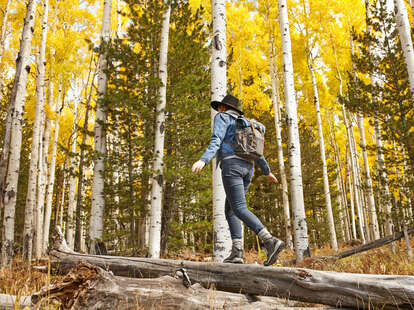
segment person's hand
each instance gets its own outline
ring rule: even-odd
[[[266,174],[267,179],[272,182],[276,184],[278,184],[278,180],[277,179],[271,171],[267,176]]]
[[[194,163],[192,167],[192,171],[195,173],[199,173],[203,168],[205,166],[205,162],[201,160],[198,160],[198,161]]]

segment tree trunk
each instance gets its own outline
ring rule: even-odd
[[[106,120],[106,112],[102,102],[106,92],[107,86],[107,79],[106,72],[107,64],[105,48],[110,39],[111,23],[111,10],[112,0],[104,0],[103,18],[102,22],[101,37],[101,46],[103,49],[99,58],[98,83],[98,99],[96,105],[96,116],[94,132],[94,137],[96,157],[94,164],[94,170],[92,184],[92,201],[89,231],[90,243],[90,252],[93,254],[98,253],[105,248],[102,241],[103,227],[103,219],[105,203],[104,188],[104,161],[106,154],[106,147],[105,143],[106,137],[104,124]]]
[[[319,97],[315,74],[311,58],[312,56],[308,54],[308,65],[311,76],[312,84],[313,88],[314,102],[316,114],[316,118],[318,129],[318,134],[323,175],[324,191],[328,223],[330,235],[330,240],[331,248],[337,251],[338,249],[337,240],[333,215],[332,208],[330,191],[328,174],[326,161],[325,150],[325,146],[323,134],[322,124],[320,112]]]
[[[343,215],[346,215],[343,219],[345,223],[346,230],[345,232],[346,236],[346,240],[351,240],[351,230],[350,228],[351,224],[349,220],[348,205],[347,199],[346,182],[346,173],[345,176],[345,181],[342,174],[343,170],[341,160],[340,153],[336,138],[335,131],[331,127],[330,119],[328,119],[332,144],[335,150],[335,155],[337,164],[337,168],[339,180],[339,185],[338,190],[340,190],[341,195],[341,199],[343,203],[344,211]],[[332,47],[333,49],[335,60],[337,76],[339,80],[339,93],[342,98],[343,95],[342,91],[343,87],[343,83],[338,63],[335,45],[331,35]]]
[[[291,50],[291,44],[289,28],[289,23],[287,11],[287,0],[278,0],[279,14],[279,21],[282,39],[282,51],[284,83],[284,88],[286,115],[289,141],[288,145],[290,169],[290,181],[292,208],[294,220],[294,238],[297,261],[301,261],[306,256],[310,256],[310,251],[309,247],[308,234],[304,204],[303,189],[301,167],[300,143],[299,136],[296,98],[294,84],[292,55]]]
[[[160,258],[161,233],[162,205],[163,191],[163,170],[164,164],[163,160],[164,156],[165,124],[166,91],[167,89],[167,79],[168,75],[167,70],[168,47],[170,20],[170,15],[171,7],[168,1],[164,1],[165,9],[163,15],[163,19],[161,33],[159,64],[159,77],[162,84],[159,89],[159,100],[156,109],[156,122],[155,135],[153,173],[151,203],[151,220],[149,246],[149,255],[153,258]]]
[[[363,117],[361,113],[357,113],[358,126],[360,135],[360,145],[362,149],[363,158],[364,164],[367,193],[368,198],[369,216],[370,221],[369,224],[370,228],[370,232],[372,235],[373,239],[380,239],[379,229],[375,204],[372,181],[371,177],[370,170],[367,153],[366,144],[365,132],[364,125],[364,121]]]
[[[414,53],[412,40],[411,35],[411,29],[408,17],[406,6],[403,0],[394,0],[394,6],[397,26],[402,47],[405,61],[407,67],[409,84],[411,92],[412,100],[414,107]]]
[[[6,32],[7,28],[8,16],[10,8],[11,0],[7,0],[6,3],[6,5],[3,11],[3,15],[1,27],[0,38],[0,60],[1,62],[4,53],[4,49],[6,38]],[[0,86],[3,86],[1,82]]]
[[[274,50],[274,39],[273,34],[270,35],[269,52],[269,60],[270,74],[272,86],[272,97],[276,134],[276,140],[278,156],[278,160],[280,177],[282,185],[282,194],[285,226],[286,242],[287,247],[291,250],[293,250],[292,225],[291,226],[290,210],[288,192],[288,187],[285,169],[284,160],[282,141],[281,131],[282,123],[281,125],[280,105],[279,86],[279,82],[277,72],[276,62]]]
[[[77,147],[77,126],[79,102],[75,100],[74,105],[73,117],[71,138],[69,142],[70,144],[70,152],[69,177],[68,175],[69,181],[68,203],[67,214],[66,237],[69,246],[72,250],[74,247],[74,231],[75,227],[74,214],[76,206],[76,201],[75,197],[76,191],[76,185],[77,163],[76,155]]]
[[[365,216],[363,203],[363,199],[361,189],[359,162],[359,160],[356,146],[352,120],[351,114],[349,113],[350,126],[349,130],[350,136],[350,156],[352,159],[351,163],[353,163],[352,169],[353,181],[355,197],[355,204],[358,216],[358,225],[362,242],[365,243],[369,238],[365,229]]]
[[[328,118],[328,121],[331,145],[334,150],[335,154],[336,166],[337,175],[336,182],[338,194],[337,193],[338,204],[340,207],[340,215],[341,224],[343,232],[343,239],[347,241],[351,239],[350,234],[350,229],[348,219],[348,207],[346,193],[346,187],[345,189],[342,173],[342,165],[341,161],[339,148],[336,141],[336,136],[331,124],[330,118]]]
[[[34,28],[36,0],[29,0],[27,4],[27,10],[22,33],[22,38],[20,44],[20,49],[16,64],[16,72],[11,96],[9,104],[12,109],[12,118],[10,136],[8,164],[3,201],[4,201],[4,213],[2,243],[2,265],[10,265],[13,254],[14,230],[15,210],[17,194],[17,187],[19,175],[21,146],[22,142],[22,129],[27,81],[27,76],[30,70],[29,64],[30,56],[31,44]]]
[[[77,252],[81,249],[82,231],[82,227],[81,223],[82,219],[82,195],[83,191],[84,169],[84,154],[86,145],[86,141],[88,128],[89,115],[90,105],[92,98],[92,94],[94,86],[94,82],[96,74],[96,69],[93,75],[87,100],[86,107],[83,129],[82,139],[81,143],[79,161],[79,172],[77,192],[76,211],[76,228],[74,244],[74,248]],[[86,89],[88,85],[87,82]]]
[[[226,66],[227,62],[226,35],[226,12],[224,0],[211,0],[213,25],[213,38],[211,64],[211,85],[212,101],[221,101],[226,94],[227,90],[227,83]],[[212,181],[213,185],[213,237],[214,243],[213,256],[215,262],[223,261],[230,251],[231,245],[231,240],[227,222],[225,218],[224,210],[226,197],[221,177],[221,170],[218,166],[215,159],[212,160],[213,177]],[[211,109],[211,121],[212,127],[216,111]]]
[[[7,28],[8,16],[10,8],[11,0],[7,0],[6,5],[3,11],[3,15],[1,28],[0,37],[0,61],[1,63],[3,57],[5,44],[6,38],[6,32]],[[4,86],[3,77],[3,73],[1,73],[0,76],[0,87],[2,90]],[[1,100],[3,94],[1,91],[0,94],[0,98]]]
[[[60,81],[58,89],[56,109],[56,117],[54,129],[54,133],[52,145],[52,149],[51,160],[49,168],[50,174],[48,180],[48,184],[46,196],[45,216],[44,220],[43,243],[43,249],[47,249],[49,242],[49,237],[50,223],[52,210],[53,188],[54,190],[55,176],[56,160],[57,150],[57,146],[59,134],[59,125],[60,117],[63,106],[61,103],[62,85]],[[58,214],[56,211],[56,218]],[[59,205],[59,203],[56,204]]]
[[[25,214],[23,241],[23,259],[31,262],[34,231],[33,223],[35,223],[34,214],[37,214],[35,209],[37,206],[37,194],[38,184],[37,182],[40,171],[39,170],[39,150],[42,126],[42,120],[44,112],[43,92],[42,90],[44,78],[44,67],[40,60],[41,56],[38,56],[37,67],[36,92],[36,101],[35,116],[33,125],[32,142],[28,180],[28,187],[26,199]]]
[[[51,251],[52,265],[59,273],[66,272],[81,262],[86,262],[111,271],[115,275],[138,278],[152,278],[167,275],[175,275],[177,271],[185,271],[191,283],[198,283],[207,288],[214,287],[218,290],[256,295],[272,296],[307,302],[343,307],[350,307],[368,309],[374,308],[389,309],[410,309],[414,301],[414,277],[408,276],[355,274],[313,270],[301,268],[275,267],[265,267],[254,264],[234,264],[212,263],[126,257],[85,255],[73,252],[64,252],[65,248],[58,243],[63,240],[57,235],[56,248]],[[60,247],[63,252],[56,249]]]
[[[47,193],[49,190],[48,186],[49,182],[49,177],[51,174],[48,157],[49,153],[50,142],[51,128],[51,121],[49,117],[45,113],[45,121],[46,123],[44,131],[43,142],[43,192],[40,198],[39,202],[43,210],[41,219],[42,223],[42,228],[41,235],[39,235],[39,239],[41,254],[42,255],[46,253],[46,248],[44,245],[44,238],[46,226],[45,222],[46,218]],[[53,97],[53,90],[52,73],[52,70],[49,71],[48,94],[47,100],[50,111],[52,108],[54,98]],[[47,228],[49,229],[50,224]],[[52,192],[53,194],[53,187]]]

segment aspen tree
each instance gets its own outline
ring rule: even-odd
[[[44,190],[43,169],[44,171],[43,158],[43,144],[44,128],[45,122],[44,124],[45,113],[43,108],[41,119],[41,128],[39,140],[38,151],[39,152],[38,157],[37,182],[37,188],[36,186],[37,193],[37,197],[34,210],[34,254],[35,258],[41,258],[41,249],[42,227],[43,218],[42,213],[42,209],[43,201],[41,201]],[[42,100],[44,100],[44,95],[42,91]]]
[[[386,219],[385,223],[386,229],[386,234],[389,235],[393,233],[393,227],[391,219],[391,212],[392,206],[391,206],[389,190],[388,183],[388,177],[386,171],[385,162],[383,152],[381,132],[381,128],[378,117],[374,115],[374,130],[376,143],[377,157],[377,164],[379,172],[380,186],[382,207],[385,208]],[[383,83],[376,77],[374,73],[370,73],[370,81],[373,86],[377,86]],[[368,0],[366,0],[365,3],[367,18],[368,23],[371,19],[370,12],[370,4]],[[370,43],[368,49],[370,54],[374,54],[373,48]],[[379,100],[377,97],[373,96],[372,100]],[[371,31],[371,27],[367,26],[367,30]],[[394,250],[395,245],[393,242],[392,246]],[[412,47],[411,50],[412,53]]]
[[[90,107],[94,86],[94,82],[96,74],[96,68],[93,74],[89,91],[89,94],[87,94],[87,90],[89,82],[89,77],[91,73],[92,67],[92,63],[94,56],[92,53],[90,67],[86,84],[85,89],[86,109],[84,119],[82,138],[80,149],[79,161],[78,176],[77,194],[76,207],[76,230],[75,234],[74,247],[75,251],[80,251],[83,237],[82,236],[82,232],[83,228],[82,219],[83,215],[81,209],[82,203],[84,176],[84,165],[85,149],[88,127]]]
[[[364,164],[365,175],[367,191],[369,212],[369,217],[370,221],[369,224],[370,228],[370,232],[372,235],[373,239],[379,239],[380,237],[379,229],[376,210],[371,176],[367,153],[367,148],[366,143],[364,123],[364,119],[361,113],[357,113],[357,122],[360,135],[360,145],[362,149],[362,152]]]
[[[226,69],[227,65],[226,34],[226,9],[224,0],[211,0],[213,25],[213,38],[211,64],[211,87],[212,101],[221,101],[226,94],[227,90],[227,80]],[[217,166],[215,158],[212,160],[213,178],[213,221],[214,249],[213,254],[215,262],[221,262],[229,252],[231,247],[231,240],[227,222],[225,218],[224,209],[226,196],[224,190],[221,177],[221,169]],[[212,126],[217,111],[211,110],[211,120]]]
[[[96,157],[94,164],[94,170],[92,184],[92,203],[89,229],[90,245],[90,250],[91,254],[98,254],[102,245],[103,223],[103,216],[105,204],[104,189],[104,161],[106,153],[106,137],[104,124],[106,120],[106,115],[105,108],[102,101],[105,95],[107,87],[107,76],[105,71],[107,67],[106,53],[105,50],[110,38],[111,20],[111,12],[112,0],[104,0],[103,16],[101,34],[101,53],[99,58],[98,81],[98,98],[96,106],[96,115],[94,131],[94,138]]]
[[[342,166],[340,158],[339,149],[336,143],[335,132],[331,131],[333,136],[334,144],[336,150],[336,154],[338,170],[338,175],[340,176],[341,186],[342,199],[345,207],[345,211],[346,217],[345,219],[347,228],[347,235],[348,241],[350,238],[350,227],[351,223],[348,222],[348,218],[349,218],[347,202],[346,191],[346,174],[345,176],[345,180],[342,179]],[[335,64],[335,69],[337,77],[339,81],[339,95],[341,99],[343,96],[343,80],[339,68],[338,60],[336,50],[335,43],[332,36],[332,31],[330,34],[331,43],[334,56]],[[356,239],[356,234],[354,216],[352,219],[352,227],[353,238]],[[347,132],[347,122],[345,117],[345,113],[343,112],[345,127]],[[353,213],[353,207],[352,192],[351,194],[351,209]],[[330,121],[328,119],[330,130],[331,130]],[[342,103],[342,109],[346,109]]]
[[[44,55],[46,44],[46,34],[44,34],[42,29],[42,35],[37,69],[36,92],[36,106],[35,119],[33,127],[32,149],[29,173],[28,190],[26,202],[25,217],[25,223],[23,237],[23,259],[30,261],[32,254],[33,230],[33,211],[36,205],[36,178],[38,174],[39,148],[39,142],[41,127],[41,120],[43,113],[43,92],[42,88],[44,85]],[[25,27],[31,27],[26,30],[26,35],[30,33],[30,40],[25,44],[28,44],[26,53],[26,57],[28,58],[30,54],[30,42],[32,37],[33,25],[30,25],[35,14],[34,12],[36,3],[29,3],[27,13],[28,14],[31,8],[33,11],[30,16],[26,15]],[[24,89],[20,89],[23,103],[26,95],[27,71],[25,67],[20,74],[18,70],[16,70],[16,77],[17,79],[21,73],[25,77],[24,84],[25,85]],[[42,28],[43,30],[44,23],[47,19],[48,9],[47,2],[45,0],[42,24]],[[21,54],[25,33],[25,29],[23,29],[23,39],[21,42]],[[19,147],[21,144],[21,127],[20,130],[20,140]],[[12,132],[12,138],[11,143],[13,143],[14,138]],[[28,59],[27,58],[26,64],[27,66]],[[10,103],[12,104],[13,97]]]
[[[284,216],[285,225],[286,243],[289,249],[293,250],[292,231],[290,215],[289,199],[288,194],[288,187],[285,169],[283,152],[281,130],[280,101],[278,76],[276,71],[276,67],[274,51],[274,39],[272,34],[270,34],[269,53],[269,58],[270,74],[272,86],[272,99],[273,105],[275,126],[276,132],[276,140],[278,156],[278,160],[280,177],[282,186],[282,193]]]
[[[46,198],[45,213],[44,220],[43,243],[43,250],[47,249],[49,238],[50,223],[51,217],[52,206],[53,192],[55,180],[56,157],[57,153],[57,146],[59,134],[60,118],[61,112],[63,107],[61,103],[62,85],[62,81],[59,82],[57,97],[56,95],[57,102],[55,110],[56,114],[56,118],[54,124],[54,133],[52,142],[51,163],[50,161],[49,172],[50,172],[48,180]],[[56,212],[56,218],[58,213]]]
[[[165,124],[166,91],[167,89],[167,76],[168,42],[169,38],[170,16],[171,6],[169,1],[164,1],[165,9],[163,15],[163,19],[161,33],[159,64],[159,77],[161,81],[161,85],[159,89],[159,100],[156,109],[156,123],[155,136],[153,174],[151,201],[151,221],[149,239],[149,255],[153,258],[160,258],[161,230],[163,178],[163,168],[164,164],[163,160],[164,156]]]
[[[22,33],[22,39],[20,43],[19,55],[17,59],[15,77],[11,97],[9,103],[12,113],[12,119],[10,131],[10,138],[5,139],[6,146],[2,149],[9,148],[8,166],[5,183],[4,207],[3,233],[2,236],[2,265],[10,265],[13,254],[14,228],[15,210],[20,161],[20,154],[22,139],[22,128],[26,90],[29,60],[35,15],[36,0],[29,0],[27,6],[27,10]]]
[[[406,65],[407,67],[408,77],[411,93],[413,104],[414,107],[414,52],[412,40],[411,35],[411,30],[406,7],[404,0],[394,0],[394,6],[397,25],[399,35]]]
[[[35,212],[35,207],[37,207],[37,181],[39,174],[39,154],[40,136],[42,127],[41,127],[43,115],[44,105],[42,93],[42,86],[43,88],[42,77],[44,81],[44,68],[39,60],[37,64],[36,97],[36,103],[35,114],[32,137],[32,145],[29,170],[27,195],[26,198],[25,215],[23,239],[23,259],[30,262],[32,256],[32,252],[34,228],[33,225],[34,220],[33,216]],[[40,59],[40,56],[36,57]]]
[[[350,113],[348,113],[349,117],[350,131],[349,129],[350,135],[350,155],[352,159],[351,163],[353,163],[352,170],[353,178],[352,178],[355,195],[355,204],[358,217],[358,225],[362,241],[364,244],[368,239],[365,228],[365,220],[364,222],[365,217],[364,213],[363,200],[361,188],[360,176],[359,161],[358,154],[356,146],[355,137],[353,127],[353,119]]]
[[[327,215],[329,229],[330,235],[330,244],[332,249],[336,250],[338,249],[337,240],[333,215],[332,208],[331,198],[327,168],[325,151],[325,147],[320,109],[318,86],[317,85],[313,60],[312,50],[313,46],[312,45],[308,27],[308,20],[309,18],[307,10],[308,3],[305,1],[303,1],[303,5],[305,22],[305,32],[306,40],[305,45],[307,61],[308,68],[311,76],[313,94],[314,100],[314,104],[316,115],[316,121],[318,129],[318,137],[320,150],[320,154],[322,163],[322,173],[324,188],[324,192]]]
[[[78,99],[75,99],[73,111],[73,115],[72,128],[71,136],[69,141],[71,156],[70,155],[69,171],[69,182],[68,203],[67,214],[66,235],[66,239],[68,246],[72,249],[74,249],[74,231],[75,225],[74,218],[74,214],[76,203],[75,195],[76,193],[76,179],[77,165],[75,156],[77,147],[77,126],[79,103]]]
[[[42,193],[38,201],[41,205],[42,211],[41,216],[42,214],[41,220],[42,226],[38,241],[41,253],[41,255],[45,254],[46,248],[44,245],[44,236],[45,234],[44,229],[46,229],[45,219],[46,217],[46,200],[48,188],[49,180],[49,175],[51,174],[48,157],[49,153],[50,142],[51,128],[51,120],[46,112],[45,117],[46,124],[45,125],[42,145],[43,149],[43,186]],[[48,95],[47,99],[48,105],[48,111],[50,111],[52,107],[53,103],[53,89],[52,74],[52,70],[49,71]]]
[[[287,11],[287,4],[286,0],[278,0],[279,14],[279,19],[282,41],[282,52],[284,83],[284,88],[286,113],[289,141],[288,145],[290,169],[290,180],[292,207],[294,218],[294,228],[296,259],[299,263],[306,256],[310,256],[307,225],[305,212],[301,168],[300,145],[299,136],[296,99],[293,74],[293,67],[290,36],[289,27],[289,23]]]
[[[290,213],[288,186],[285,168],[281,133],[282,123],[280,105],[280,85],[278,68],[277,67],[275,47],[275,31],[274,26],[276,21],[270,16],[272,7],[270,2],[266,0],[263,4],[265,12],[265,22],[267,23],[269,35],[268,49],[269,69],[272,92],[271,99],[273,105],[275,129],[276,133],[276,142],[278,157],[279,171],[282,187],[282,191],[283,211],[285,228],[286,242],[286,246],[291,250],[293,250],[293,246],[292,227]],[[240,76],[240,83],[242,83],[242,79]]]
[[[7,24],[8,20],[8,16],[10,8],[10,3],[11,5],[12,0],[6,0],[6,5],[3,11],[3,16],[1,25],[0,40],[0,62],[2,61],[5,47],[6,39]],[[3,78],[3,73],[1,73],[0,76],[0,86],[2,89],[4,85]],[[0,94],[0,98],[1,98],[3,94],[1,92]]]
[[[331,145],[334,150],[335,154],[336,168],[337,174],[336,181],[336,185],[338,193],[337,195],[337,199],[339,207],[339,212],[341,227],[343,234],[342,235],[345,240],[350,240],[350,232],[347,217],[348,219],[348,211],[346,195],[346,191],[343,185],[342,172],[342,167],[339,149],[337,145],[336,140],[335,134],[332,128],[330,118],[328,118],[329,131],[330,135],[330,141]]]
[[[369,214],[370,224],[370,232],[375,240],[380,238],[378,222],[376,211],[375,201],[372,182],[368,160],[366,145],[365,131],[364,124],[364,119],[362,113],[358,112],[357,115],[357,123],[360,135],[360,146],[361,146],[364,164],[365,177],[366,181],[368,200]],[[371,29],[371,26],[369,22],[370,17],[369,14],[369,3],[370,2],[366,1],[366,10],[367,22],[366,29],[367,33],[370,33]],[[352,35],[351,36],[350,44],[351,48],[351,55],[354,55],[354,48],[353,44]],[[354,61],[352,64],[353,68],[353,76],[355,81],[357,75]]]
[[[348,180],[350,196],[351,217],[352,233],[353,239],[357,239],[356,227],[355,216],[355,211],[354,196],[354,192],[353,183],[351,180],[352,169],[352,165],[350,161],[347,161],[347,170],[349,171],[348,174]]]

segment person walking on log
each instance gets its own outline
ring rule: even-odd
[[[246,202],[245,195],[251,182],[254,170],[253,160],[249,160],[236,155],[234,148],[236,127],[235,124],[237,118],[244,114],[239,108],[239,100],[235,97],[231,95],[226,95],[221,102],[217,101],[211,102],[211,107],[220,113],[215,116],[211,140],[206,150],[199,160],[193,164],[192,169],[193,173],[199,173],[203,168],[213,157],[217,155],[217,163],[219,163],[222,170],[222,180],[226,195],[225,210],[225,214],[229,227],[232,240],[232,249],[230,255],[222,262],[229,263],[243,263],[242,234],[242,229],[240,220],[256,233],[263,243],[267,258],[263,265],[268,266],[275,263],[280,252],[284,247],[284,242],[272,236],[255,214],[248,210]],[[263,156],[254,160],[270,182],[278,183],[277,179],[271,171],[267,162]]]

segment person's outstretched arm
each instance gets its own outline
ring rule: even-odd
[[[277,178],[274,175],[270,170],[270,168],[264,156],[262,156],[254,162],[256,162],[256,163],[262,171],[269,181],[270,181],[277,184],[278,182]]]
[[[194,163],[192,167],[192,171],[196,173],[200,172],[207,163],[215,156],[221,145],[224,139],[227,129],[229,125],[228,117],[226,117],[224,113],[219,113],[215,116],[213,128],[212,135],[209,145],[204,153],[198,161]]]

